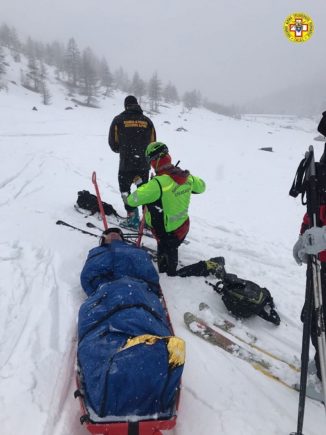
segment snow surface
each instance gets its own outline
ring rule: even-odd
[[[119,93],[101,102],[101,110],[74,106],[54,79],[51,85],[52,106],[41,106],[40,96],[19,86],[19,65],[13,65],[7,74],[18,84],[8,83],[8,92],[0,92],[0,149],[1,163],[0,186],[0,377],[1,435],[52,435],[79,435],[87,432],[79,423],[79,406],[73,397],[76,320],[78,309],[85,297],[79,282],[79,275],[88,252],[96,242],[94,238],[55,224],[58,218],[85,229],[87,220],[73,209],[79,189],[93,190],[91,175],[95,169],[103,200],[113,204],[120,214],[124,213],[117,182],[118,157],[107,146],[107,133],[112,118],[122,110],[124,95]],[[190,212],[191,226],[188,239],[191,243],[180,247],[180,261],[185,264],[216,256],[225,256],[227,271],[252,280],[270,289],[282,320],[279,328],[257,317],[236,322],[236,331],[241,337],[250,332],[258,337],[257,344],[296,364],[300,357],[302,327],[299,317],[304,298],[305,268],[297,266],[292,257],[292,247],[297,237],[304,209],[300,202],[289,197],[288,192],[300,160],[316,135],[316,120],[271,116],[246,116],[240,121],[200,109],[184,112],[181,106],[161,107],[161,113],[152,117],[159,139],[168,145],[175,162],[180,159],[180,166],[205,179],[208,189],[203,195],[193,195]],[[189,332],[183,322],[183,313],[188,310],[198,314],[198,304],[203,301],[210,305],[216,319],[234,320],[227,312],[219,296],[200,278],[172,278],[162,275],[161,282],[176,334],[186,341],[187,351],[178,421],[173,433],[177,435],[258,435],[288,434],[296,429],[298,394],[258,372],[251,365],[207,343]],[[322,404],[307,399],[304,435],[325,434],[325,413]],[[323,144],[315,142],[317,158],[321,155]],[[273,154],[258,149],[273,146]],[[154,246],[153,240],[144,239],[145,245]],[[177,127],[184,127],[188,131],[176,132]],[[74,110],[63,110],[71,105]]]

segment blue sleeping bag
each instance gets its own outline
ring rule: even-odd
[[[120,241],[114,248],[114,243],[107,251],[95,249],[87,259],[82,276],[89,283],[85,276],[94,278],[96,274],[96,263],[101,265],[102,282],[81,306],[78,321],[78,359],[87,407],[91,408],[99,417],[112,417],[123,417],[127,419],[128,416],[169,418],[173,415],[176,397],[184,364],[184,341],[173,336],[169,322],[158,293],[158,277],[151,261],[143,263],[148,253],[135,248],[140,254],[141,262],[136,261],[136,257],[124,267],[128,270],[128,275],[123,275],[123,262],[118,261],[126,245],[129,253],[129,246]],[[105,263],[109,268],[114,263],[119,263],[118,273],[111,270],[110,279],[103,280]],[[129,274],[133,273],[130,264],[139,269],[132,278]],[[140,272],[142,263],[146,265],[145,272]],[[128,262],[128,257],[124,256],[124,263]],[[143,275],[147,280],[139,278]],[[97,262],[102,255],[102,260]]]

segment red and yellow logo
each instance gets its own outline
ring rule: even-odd
[[[304,13],[298,12],[290,15],[285,19],[283,27],[286,36],[290,41],[298,43],[305,42],[310,39],[314,31],[314,24],[310,16]]]

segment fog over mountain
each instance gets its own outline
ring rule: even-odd
[[[25,38],[29,35],[34,39],[49,42],[56,40],[66,43],[70,37],[74,37],[82,48],[89,46],[100,56],[105,56],[112,70],[123,66],[130,76],[137,70],[147,81],[155,71],[163,82],[172,81],[181,93],[196,88],[210,100],[223,104],[248,106],[248,110],[295,112],[299,104],[295,99],[296,91],[291,94],[295,101],[289,103],[289,95],[286,90],[294,86],[302,90],[305,102],[302,108],[307,115],[322,107],[325,100],[323,81],[326,74],[326,65],[323,57],[326,29],[324,25],[326,17],[326,4],[324,0],[317,0],[313,3],[306,0],[284,2],[279,0],[273,2],[226,0],[215,2],[208,0],[197,1],[191,0],[144,0],[136,4],[128,0],[116,2],[101,0],[71,0],[67,2],[60,0],[26,0],[23,8],[20,0],[2,0],[0,7],[1,20],[15,27]],[[315,27],[314,35],[306,43],[296,44],[287,40],[283,31],[283,22],[288,15],[298,11],[304,12],[312,17]],[[316,92],[310,97],[310,88],[317,83]]]

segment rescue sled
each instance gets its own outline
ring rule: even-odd
[[[180,398],[180,380],[174,395],[174,401],[168,412],[154,414],[154,415],[141,416],[130,415],[120,419],[116,416],[99,417],[87,403],[85,391],[85,386],[82,373],[78,365],[76,377],[77,387],[74,396],[79,399],[81,411],[80,423],[92,434],[115,435],[160,435],[162,430],[166,431],[172,429],[176,424],[178,407]],[[173,339],[174,334],[170,319],[161,289],[159,299],[167,320],[170,335]],[[90,304],[95,305],[93,301],[90,301]],[[139,288],[137,288],[137,296],[139,293]]]
[[[74,396],[79,399],[81,411],[80,423],[85,426],[89,433],[100,435],[162,435],[162,430],[170,430],[175,427],[177,419],[177,413],[180,397],[180,390],[178,391],[175,406],[175,410],[170,419],[154,419],[135,421],[122,421],[114,422],[96,421],[92,420],[89,412],[86,408],[82,388],[80,384],[79,374],[77,372],[76,380],[78,389],[75,391]]]

